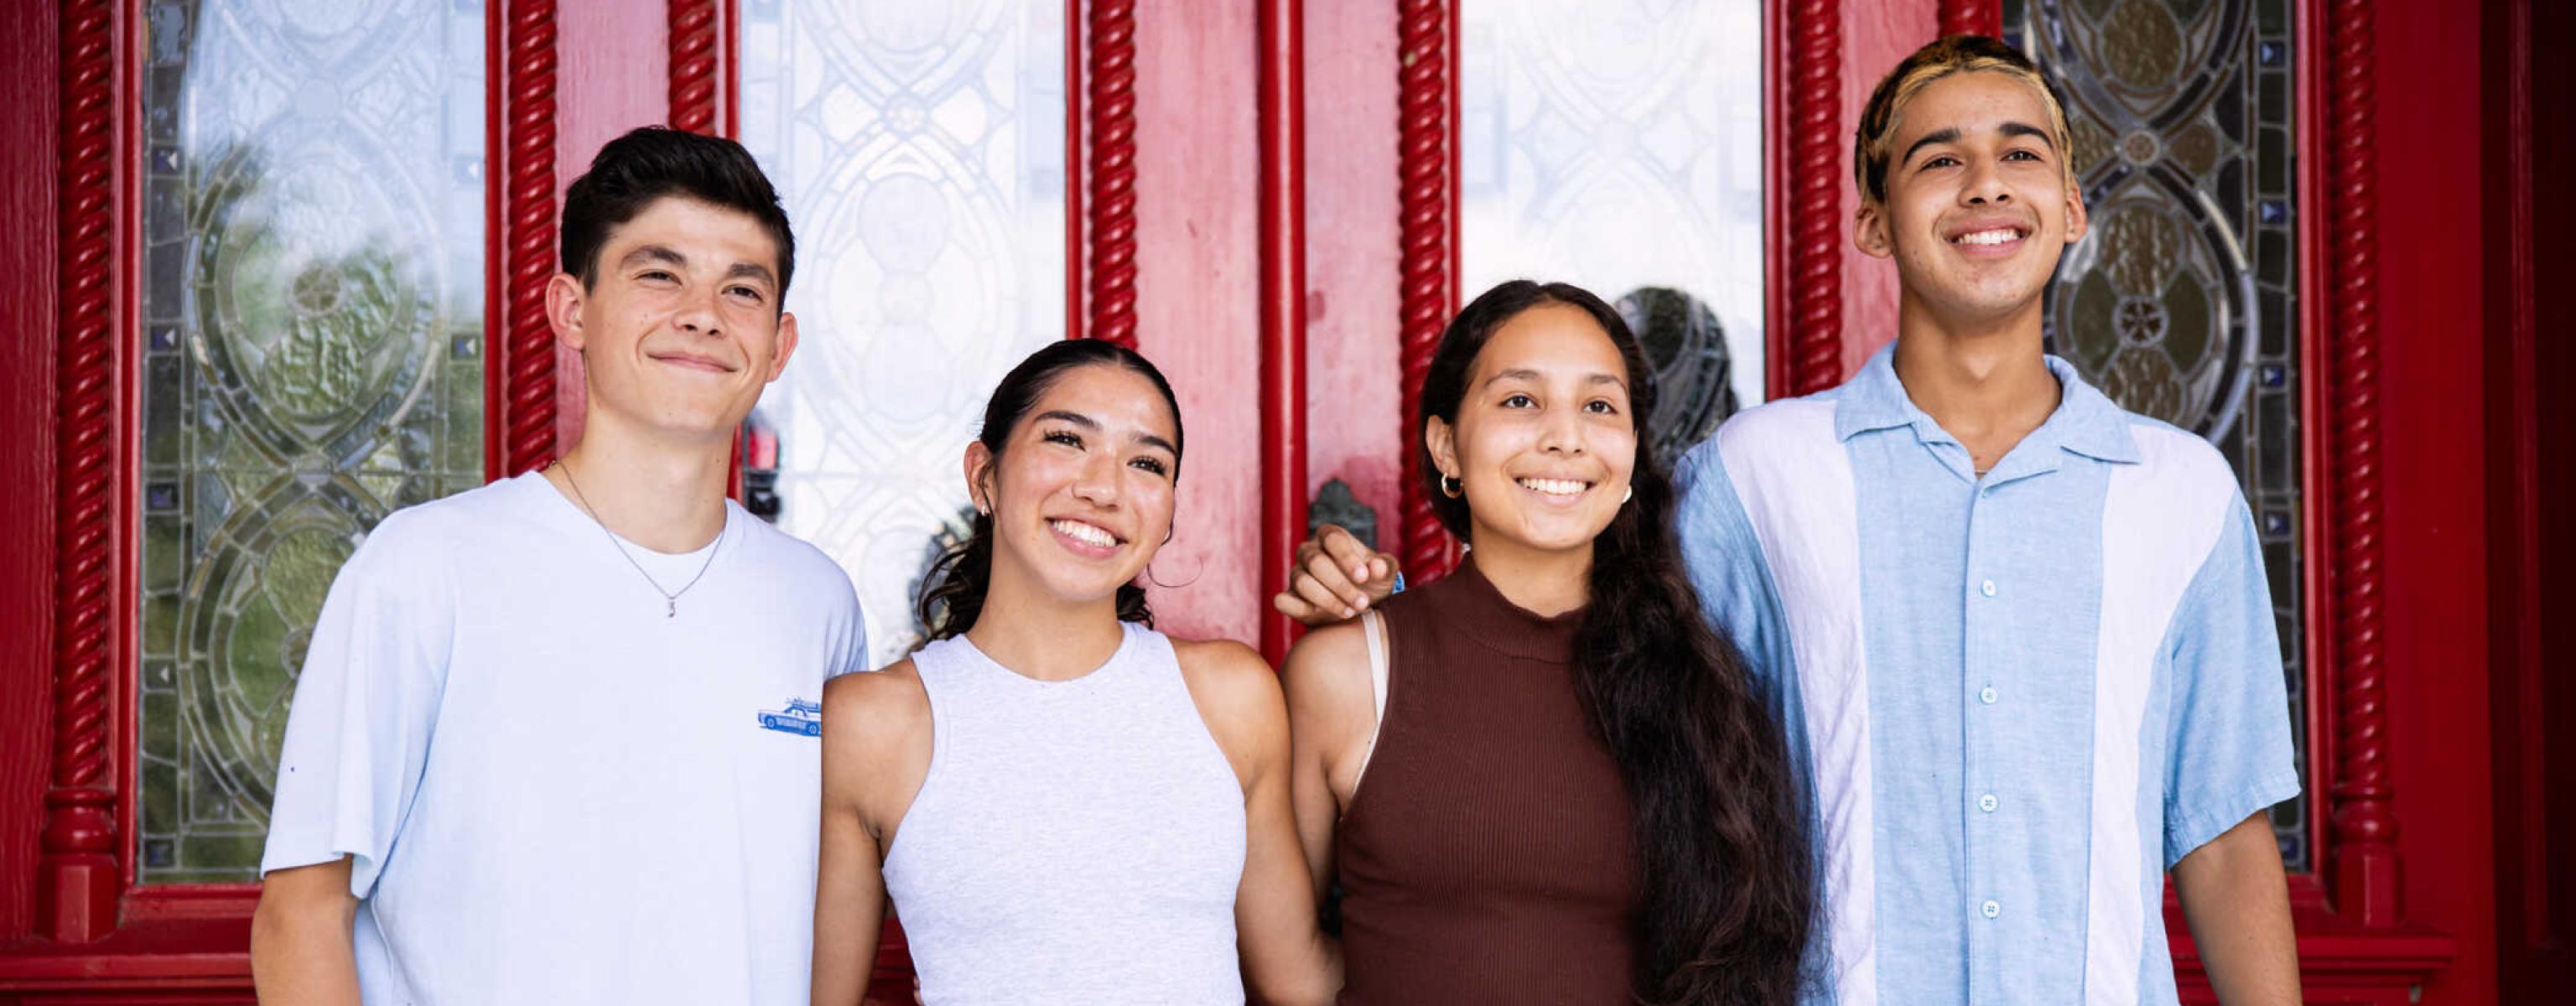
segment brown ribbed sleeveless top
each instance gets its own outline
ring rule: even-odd
[[[1446,579],[1392,599],[1382,608],[1391,658],[1386,713],[1357,791],[1336,832],[1346,979],[1341,1004],[1612,1004],[1629,1002],[1635,946],[1631,922],[1639,900],[1629,795],[1577,695],[1572,645],[1581,612],[1545,619],[1509,603],[1469,560]]]

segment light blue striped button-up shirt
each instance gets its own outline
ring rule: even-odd
[[[1784,715],[1792,754],[1814,797],[1823,906],[1819,1000],[1847,1005],[1978,1003],[2175,1003],[2176,990],[2161,918],[2162,874],[2183,855],[2298,790],[2281,656],[2258,539],[2229,465],[2203,438],[2122,410],[2053,357],[2047,363],[2064,388],[2060,407],[1979,480],[1967,450],[1910,401],[1893,370],[1891,346],[1842,388],[1742,413],[1682,462],[1681,538],[1691,574],[1712,619],[1732,636]]]

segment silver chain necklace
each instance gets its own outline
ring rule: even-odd
[[[676,599],[695,586],[707,572],[723,543],[730,524],[729,517],[720,528],[718,537],[709,550],[709,554],[698,572],[677,591],[666,591],[652,575],[629,552],[624,541],[608,528],[588,502],[570,468],[560,459],[556,459],[552,466],[561,470],[585,512],[611,541],[613,547],[646,582],[666,600],[666,618],[676,618]]]

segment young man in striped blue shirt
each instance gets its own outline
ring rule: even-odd
[[[2160,910],[2168,870],[2218,995],[2226,1003],[2296,1003],[2298,978],[2283,866],[2264,812],[2298,792],[2275,619],[2249,510],[2224,459],[2201,437],[2122,410],[2042,349],[2042,296],[2063,249],[2086,232],[2062,109],[2028,59],[1993,39],[1954,36],[1913,53],[1877,87],[1857,133],[1858,247],[1896,263],[1902,285],[1898,339],[1840,388],[1740,414],[1682,463],[1681,539],[1704,604],[1770,689],[1814,798],[1823,898],[1814,1000],[1842,1004],[2175,1003],[2177,996]],[[1325,532],[1280,607],[1310,617],[1337,598],[1361,606],[1394,564]]]

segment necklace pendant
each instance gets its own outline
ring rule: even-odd
[[[676,618],[676,599],[666,599],[666,618]]]

